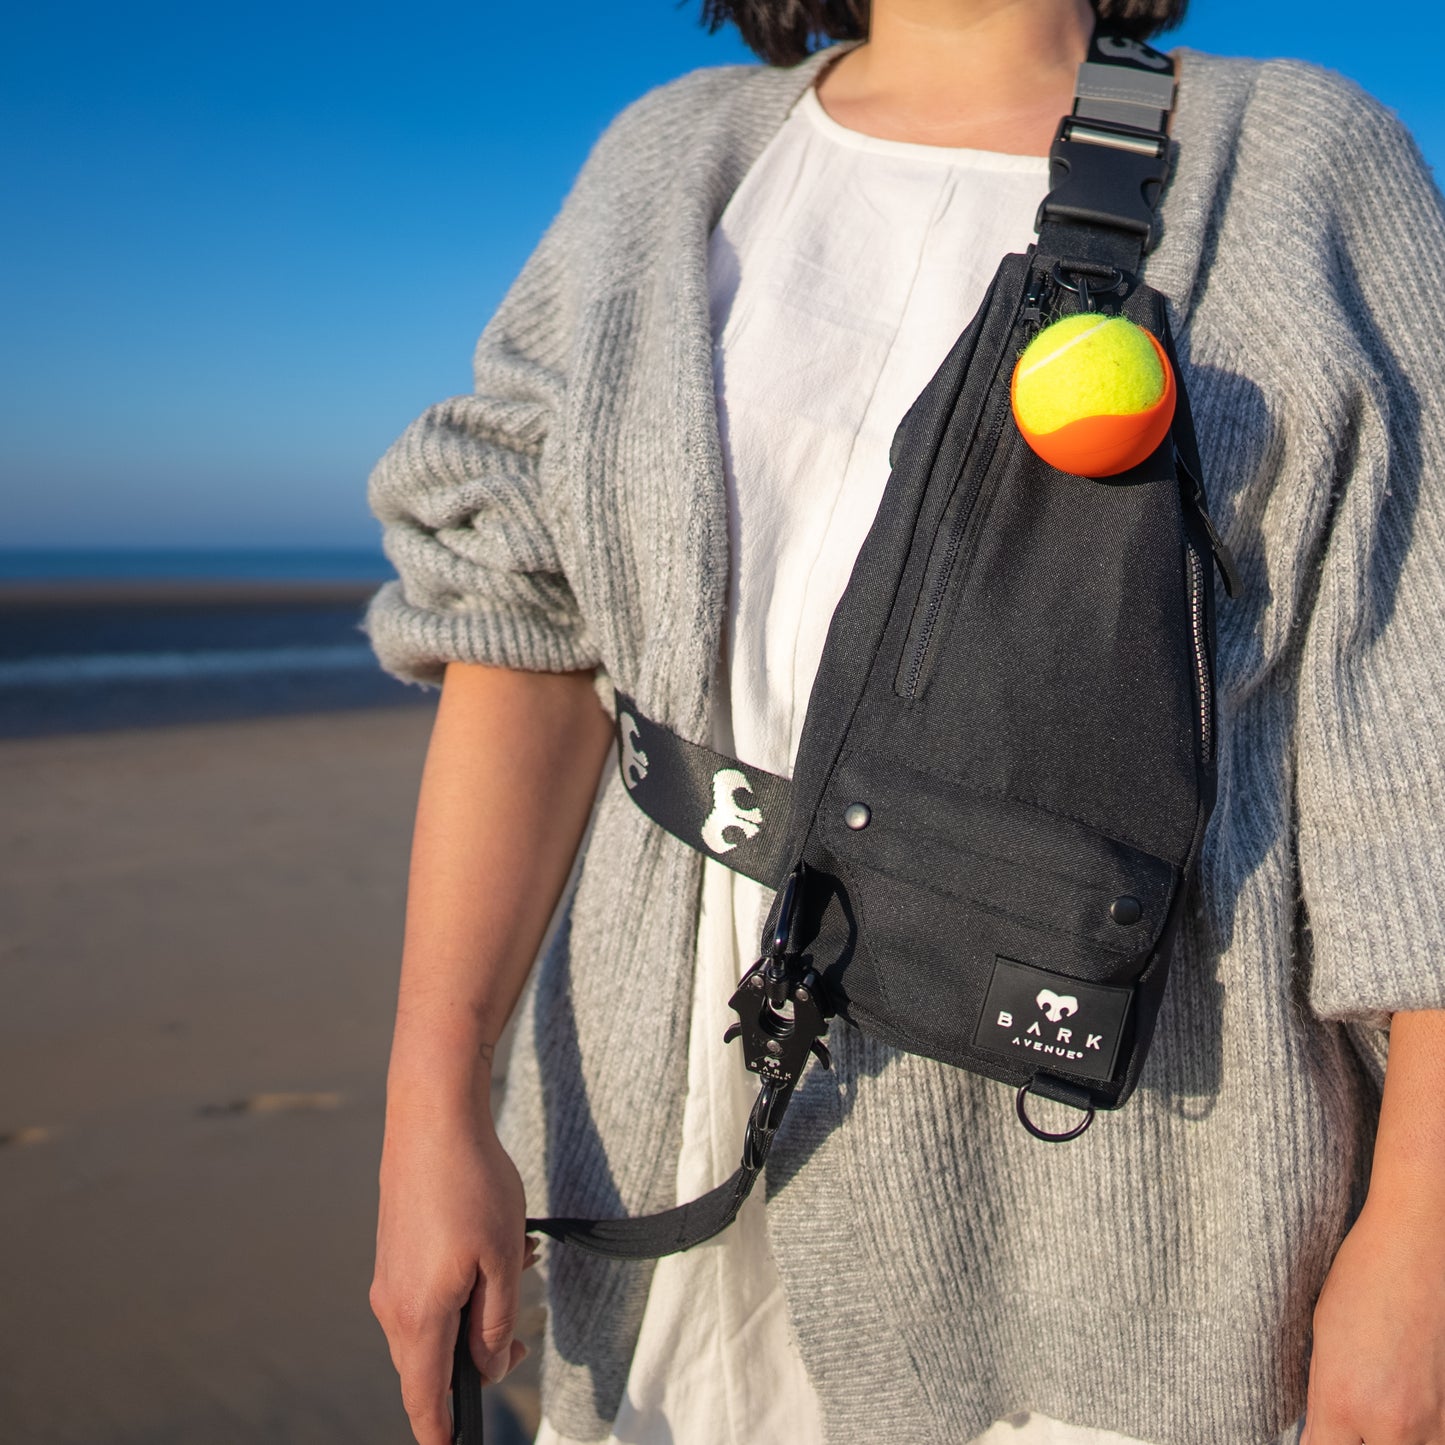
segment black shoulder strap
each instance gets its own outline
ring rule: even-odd
[[[788,780],[681,738],[670,729],[650,720],[634,700],[619,690],[615,696],[618,767],[624,786],[639,809],[682,842],[767,887],[777,888],[793,861],[786,856],[791,785]]]

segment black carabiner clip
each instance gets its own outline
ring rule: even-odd
[[[1074,261],[1069,262],[1059,261],[1052,268],[1052,278],[1062,289],[1073,292],[1080,297],[1081,309],[1086,312],[1096,310],[1098,295],[1116,296],[1122,300],[1128,293],[1132,279],[1119,268],[1090,262]],[[1090,285],[1090,276],[1095,278],[1095,285]],[[1066,279],[1068,275],[1074,276],[1073,281]]]

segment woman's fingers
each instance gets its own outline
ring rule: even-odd
[[[392,1345],[392,1357],[400,1379],[402,1402],[418,1445],[450,1445],[453,1433],[446,1402],[459,1314],[448,1311],[445,1317],[432,1312],[423,1317],[397,1321],[388,1332]]]
[[[512,1366],[513,1336],[517,1320],[520,1276],[523,1261],[515,1255],[510,1261],[494,1261],[480,1273],[472,1298],[470,1347],[478,1368],[487,1383],[494,1384],[504,1378]]]

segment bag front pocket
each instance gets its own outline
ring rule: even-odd
[[[917,1050],[949,1062],[966,1062],[997,958],[1002,957],[1088,984],[1130,986],[1149,962],[1166,922],[1178,875],[1168,862],[1080,823],[1011,800],[962,789],[956,784],[901,766],[863,771],[845,763],[826,792],[817,833],[856,929],[856,952],[867,968],[850,970],[843,983],[858,1020]],[[849,826],[859,819],[858,804],[868,809],[866,827]]]

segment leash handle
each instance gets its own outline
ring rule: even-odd
[[[483,1427],[482,1377],[472,1357],[469,1345],[470,1301],[461,1309],[454,1353],[451,1388],[453,1425],[452,1445],[483,1445]]]

